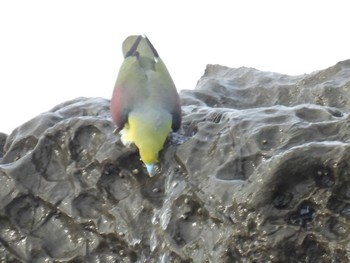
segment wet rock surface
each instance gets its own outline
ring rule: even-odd
[[[0,262],[7,262],[348,262],[350,258],[350,134],[349,129],[350,61],[343,61],[330,68],[302,76],[289,76],[246,68],[233,69],[216,65],[208,65],[195,90],[182,91],[183,126],[179,133],[171,135],[161,155],[161,165],[156,176],[149,178],[135,148],[125,148],[120,142],[110,117],[108,100],[99,98],[79,98],[62,104],[20,126],[8,136],[0,134]]]

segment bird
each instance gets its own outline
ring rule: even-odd
[[[168,70],[158,53],[146,35],[131,35],[126,38],[122,45],[124,60],[120,68],[114,88],[110,104],[110,108],[112,119],[116,126],[121,138],[122,143],[126,146],[133,144],[138,148],[141,160],[145,165],[149,176],[153,176],[156,173],[155,164],[159,162],[159,153],[163,148],[167,137],[171,131],[175,132],[179,130],[181,126],[181,110],[180,99],[176,87]]]

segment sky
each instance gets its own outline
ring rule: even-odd
[[[203,74],[207,64],[219,64],[235,68],[243,66],[291,75],[298,75],[323,69],[350,58],[350,49],[348,1],[278,0],[245,0],[239,1],[231,0],[199,1],[135,0],[131,1],[49,0],[0,0],[0,88],[1,92],[0,113],[0,131],[9,134],[19,125],[65,101],[80,97],[101,97],[109,99],[122,61],[121,44],[128,35],[146,34],[158,51],[173,78],[178,90],[187,89],[194,89],[198,80]]]

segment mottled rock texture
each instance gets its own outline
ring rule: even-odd
[[[161,155],[161,166],[155,177],[149,178],[139,158],[136,148],[125,148],[120,142],[110,118],[109,100],[98,98],[80,98],[63,103],[20,126],[8,136],[0,133],[0,215],[0,262],[9,262],[246,262],[350,262],[350,256],[350,60],[341,62],[330,68],[306,75],[290,76],[247,68],[233,69],[216,65],[208,65],[204,75],[199,81],[196,89],[181,92],[183,116],[183,125],[180,133],[171,135]]]

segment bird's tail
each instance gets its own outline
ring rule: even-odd
[[[157,60],[159,58],[159,54],[150,41],[145,35],[141,36],[142,35],[133,35],[126,38],[123,43],[123,50],[124,58],[126,58],[132,56],[136,56],[136,57],[140,56],[149,57]]]

